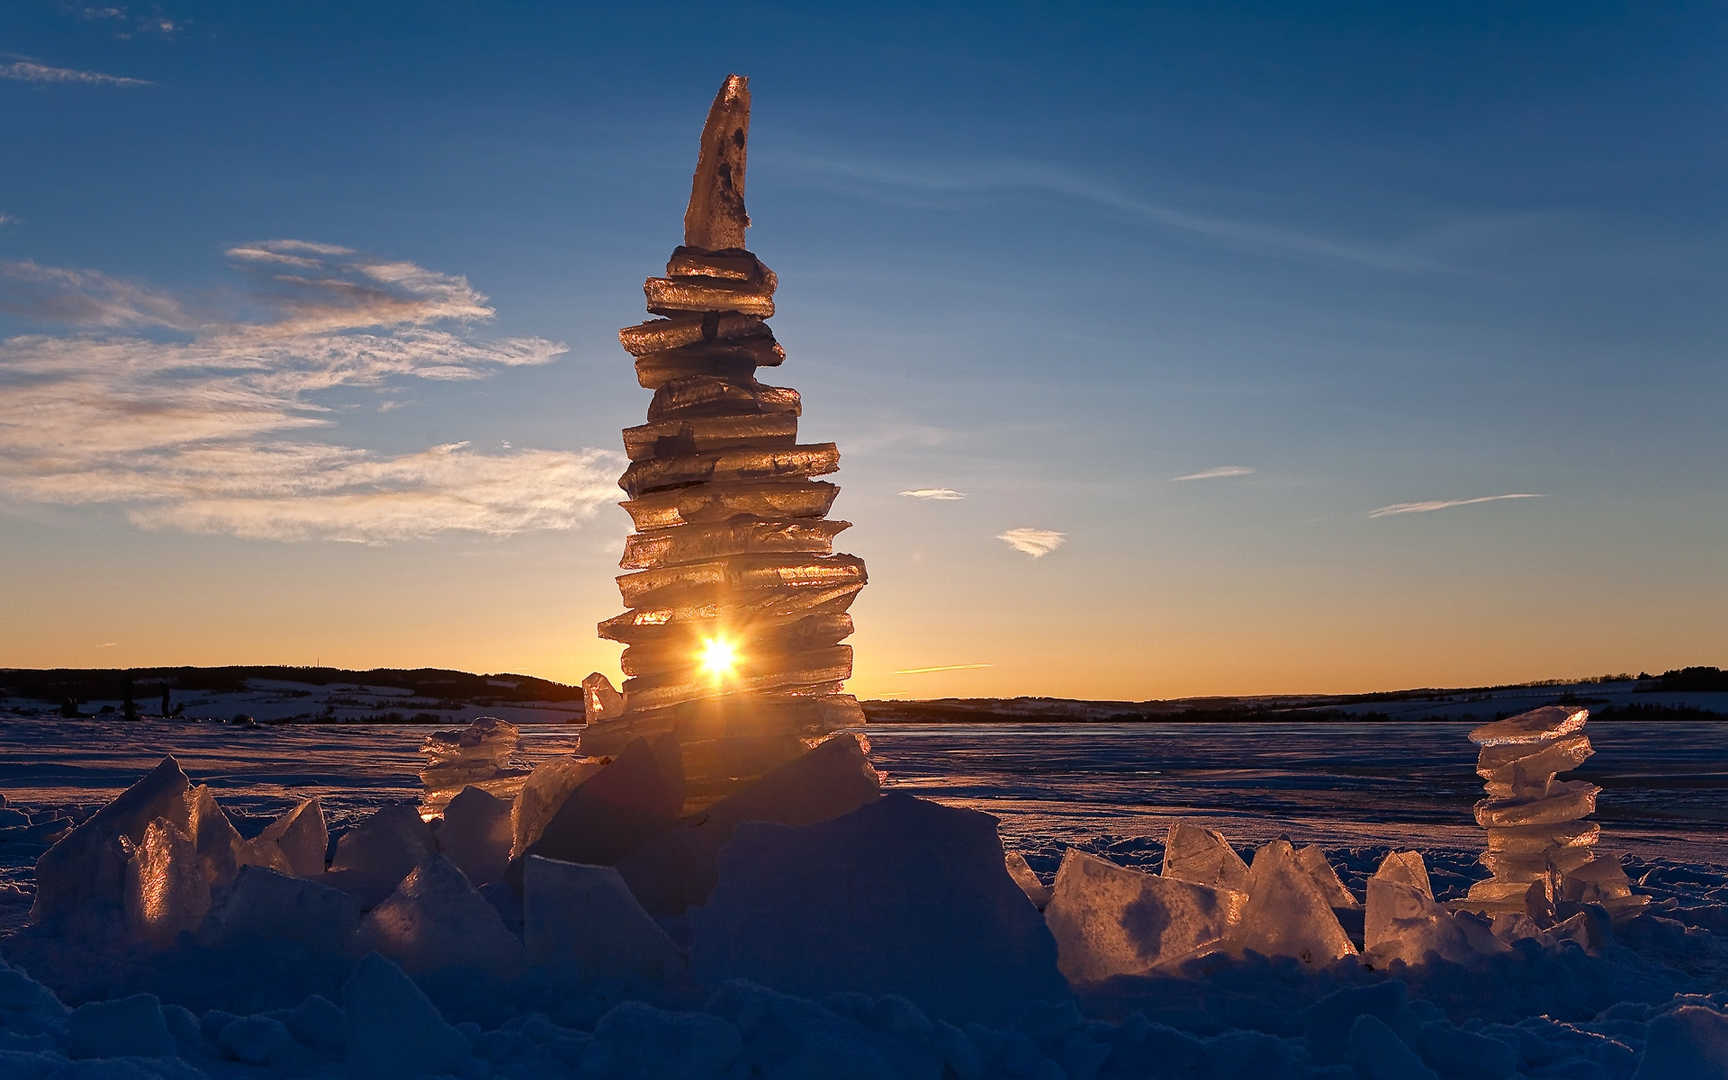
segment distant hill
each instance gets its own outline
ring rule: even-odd
[[[518,723],[580,723],[584,720],[581,687],[519,674],[479,674],[434,668],[356,670],[272,665],[117,669],[0,669],[0,716],[158,718],[232,721],[243,718],[263,723],[465,723],[478,715],[497,715]],[[1487,721],[1553,702],[1588,705],[1597,721],[1636,719],[1728,720],[1728,672],[1712,667],[1692,667],[1665,672],[1466,688],[1426,688],[1352,695],[1276,695],[1135,701],[1080,700],[1038,697],[867,701],[862,704],[870,723],[1001,723]]]

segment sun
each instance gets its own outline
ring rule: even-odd
[[[723,638],[716,637],[705,640],[702,655],[702,665],[704,670],[713,677],[719,678],[731,673],[737,660],[736,650],[731,642]]]

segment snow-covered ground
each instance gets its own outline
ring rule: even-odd
[[[75,1075],[68,1058],[104,1059],[102,1075],[390,1075],[392,1064],[471,1075],[720,1076],[1413,1076],[1650,1077],[1728,1075],[1728,1024],[1728,726],[1703,723],[1591,724],[1598,755],[1571,775],[1601,784],[1602,849],[1620,856],[1654,909],[1587,948],[1521,946],[1481,962],[1372,971],[1354,959],[1327,965],[1217,955],[1165,974],[1122,977],[991,1019],[945,1016],[940,1003],[858,994],[788,996],[737,982],[695,995],[620,994],[615,988],[551,988],[527,979],[419,977],[441,1018],[394,967],[360,964],[310,999],[290,957],[258,954],[254,971],[92,955],[84,966],[114,963],[111,986],[152,991],[160,1000],[82,1003],[70,981],[71,1014],[15,973],[0,968],[0,1075]],[[1244,853],[1279,836],[1320,845],[1354,895],[1390,849],[1420,850],[1442,900],[1486,874],[1474,861],[1483,839],[1469,812],[1481,790],[1461,724],[1032,724],[880,726],[867,732],[890,789],[996,815],[1006,847],[1023,854],[1047,884],[1070,845],[1150,873],[1159,870],[1167,827],[1176,818],[1219,829]],[[0,790],[13,814],[0,829],[0,926],[22,923],[50,816],[83,818],[172,752],[196,783],[206,783],[246,837],[307,795],[320,795],[336,835],[386,804],[417,798],[424,726],[357,725],[244,728],[223,724],[0,718]],[[836,907],[833,946],[908,958],[938,947],[913,900],[900,942],[872,930],[855,946]],[[531,765],[569,752],[580,728],[548,724],[524,727],[519,764]],[[888,848],[858,885],[893,907],[898,871]],[[40,947],[0,945],[0,955],[50,969]],[[390,1056],[390,1044],[444,1047],[439,1053]],[[673,918],[666,929],[685,942],[691,926]]]

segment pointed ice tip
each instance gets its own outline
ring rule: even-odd
[[[709,251],[743,248],[749,220],[744,205],[745,178],[750,102],[747,76],[729,74],[714,98],[702,135],[700,151],[685,219],[685,245]]]

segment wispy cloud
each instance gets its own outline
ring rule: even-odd
[[[96,644],[95,648],[100,649],[104,649],[116,647],[119,643],[114,641],[109,641]]]
[[[18,218],[14,215],[2,212],[0,212],[0,226],[12,225],[18,223]]]
[[[950,671],[984,669],[994,667],[994,663],[972,663],[966,664],[947,665],[896,670],[893,674],[902,675],[917,675]]]
[[[269,316],[251,321],[191,316],[181,299],[93,271],[50,268],[27,262],[0,263],[0,306],[81,328],[65,335],[33,334],[0,341],[0,494],[18,501],[51,504],[119,504],[138,527],[286,540],[334,539],[380,542],[455,530],[500,535],[527,530],[569,528],[612,499],[619,457],[611,451],[515,449],[483,454],[460,443],[389,455],[290,437],[335,424],[321,394],[344,387],[392,391],[405,379],[480,380],[510,368],[548,363],[566,351],[562,344],[538,338],[476,339],[469,330],[494,315],[488,300],[463,278],[402,261],[363,256],[345,247],[301,241],[264,241],[230,251],[254,288],[249,303]]]
[[[1172,477],[1171,482],[1180,482],[1239,477],[1255,474],[1256,470],[1252,467],[1229,465],[1208,468],[1194,473]]]
[[[1016,160],[908,164],[850,159],[843,153],[786,154],[783,160],[796,168],[858,182],[866,193],[886,186],[944,195],[1007,190],[1035,191],[1088,203],[1152,226],[1193,234],[1243,249],[1342,260],[1384,270],[1411,272],[1443,270],[1447,267],[1426,255],[1394,246],[1331,237],[1274,224],[1200,212],[1147,196],[1116,183],[1045,163]]]
[[[1536,493],[1507,493],[1498,495],[1450,500],[1437,500],[1391,504],[1369,511],[1368,516],[1374,518],[1413,513],[1425,513],[1457,507],[1508,500],[1536,499],[1546,496]]]
[[[1067,538],[1065,533],[1050,530],[1026,527],[1008,529],[996,537],[1016,550],[1035,558],[1040,558],[1054,551],[1065,543]]]
[[[925,501],[956,501],[965,499],[966,495],[962,492],[949,488],[919,488],[899,491],[899,495]]]
[[[92,71],[53,67],[26,60],[0,64],[0,78],[40,84],[74,84],[125,87],[137,87],[154,85],[147,80]]]
[[[116,37],[127,39],[138,33],[155,34],[168,37],[182,29],[182,25],[164,14],[159,6],[152,5],[148,12],[140,12],[125,5],[115,4],[96,5],[84,4],[62,4],[81,20],[108,24]]]

